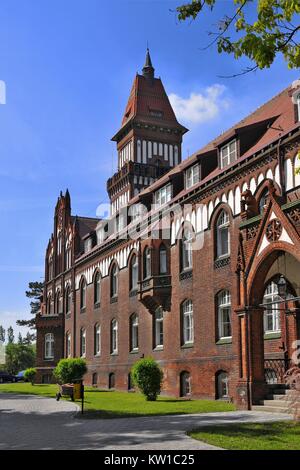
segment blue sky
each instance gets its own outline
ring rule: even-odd
[[[222,13],[227,12],[230,4],[227,0],[220,2],[214,16],[207,15],[192,23],[179,24],[172,10],[182,1],[155,0],[116,0],[112,2],[92,0],[0,0],[0,79],[6,83],[6,105],[0,105],[0,310],[0,323],[6,327],[14,323],[16,318],[29,316],[29,303],[24,293],[29,281],[42,279],[45,248],[52,229],[54,208],[59,192],[68,187],[71,193],[73,214],[94,216],[99,203],[106,199],[106,180],[116,168],[116,146],[109,140],[119,126],[135,73],[142,69],[148,40],[156,75],[162,77],[166,90],[175,106],[179,120],[191,130],[184,140],[183,157],[194,152],[208,141],[277,93],[298,77],[298,71],[289,71],[281,58],[268,70],[243,76],[238,79],[220,79],[218,75],[232,75],[248,65],[247,61],[235,61],[229,56],[221,56],[214,50],[200,51],[207,42],[206,32]]]

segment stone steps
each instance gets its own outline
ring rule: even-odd
[[[288,409],[284,407],[264,405],[253,405],[252,408],[253,411],[265,412],[280,413],[289,413]]]

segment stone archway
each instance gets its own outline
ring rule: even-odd
[[[266,302],[266,290],[272,283],[276,287],[276,280],[281,275],[285,276],[290,294],[294,297],[300,296],[300,261],[293,249],[289,250],[284,250],[273,245],[272,249],[267,251],[265,255],[257,260],[247,279],[247,306],[244,313],[242,325],[245,331],[241,331],[241,338],[245,340],[241,342],[242,350],[242,356],[245,360],[242,369],[243,374],[247,376],[248,408],[253,404],[258,404],[268,392],[268,386],[273,379],[276,384],[283,380],[284,370],[288,365],[288,360],[292,354],[292,347],[293,341],[300,338],[300,318],[299,303],[288,299],[286,304],[280,303],[266,310],[260,305]],[[264,319],[271,314],[277,318],[275,331],[267,331]]]

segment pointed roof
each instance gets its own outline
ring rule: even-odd
[[[145,64],[142,70],[143,76],[147,78],[154,79],[154,75],[155,69],[153,68],[149,50],[149,48],[147,48]]]
[[[183,134],[189,131],[178,122],[162,82],[160,78],[155,78],[149,51],[147,51],[146,62],[143,71],[143,75],[137,74],[134,79],[129,98],[124,113],[120,130],[113,136],[112,140],[117,141],[120,133],[123,132],[125,127],[130,123],[137,121],[141,123],[152,125],[161,125],[168,126],[172,128],[176,128]],[[149,70],[153,70],[153,78],[149,80]],[[146,76],[144,70],[147,69]]]

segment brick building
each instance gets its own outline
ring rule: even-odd
[[[89,366],[85,382],[103,388],[131,389],[130,368],[137,359],[151,355],[161,364],[164,372],[163,392],[170,395],[209,398],[230,398],[242,408],[249,408],[265,396],[269,384],[282,382],[282,374],[293,354],[293,342],[300,337],[300,309],[296,297],[300,296],[300,177],[295,171],[300,144],[300,81],[293,84],[186,160],[181,161],[181,142],[187,129],[177,121],[161,80],[156,78],[148,51],[143,72],[135,77],[120,129],[113,138],[117,145],[119,169],[108,181],[107,188],[111,203],[111,217],[106,220],[72,216],[70,193],[60,194],[55,210],[54,227],[46,252],[45,289],[41,311],[37,318],[37,367],[41,382],[50,382],[53,368],[61,357],[85,357]],[[284,303],[279,295],[279,279],[285,283],[287,294]]]

